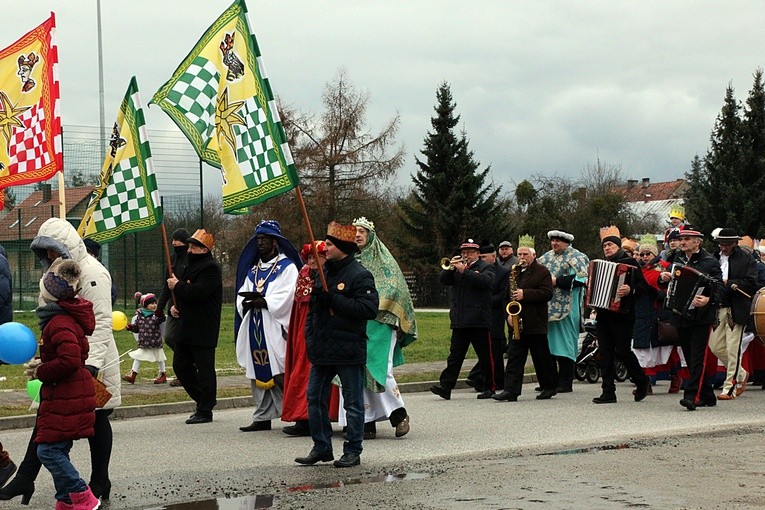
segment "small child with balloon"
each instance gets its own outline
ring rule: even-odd
[[[164,352],[161,326],[165,319],[164,314],[159,310],[156,296],[152,293],[143,294],[136,292],[134,296],[139,306],[131,324],[127,324],[127,329],[136,335],[138,349],[130,352],[130,356],[134,361],[130,372],[121,379],[133,385],[139,370],[141,361],[154,362],[158,364],[159,376],[154,380],[154,384],[162,384],[167,382],[166,371],[166,356]]]

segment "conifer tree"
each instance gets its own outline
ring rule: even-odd
[[[494,241],[507,231],[507,221],[503,216],[501,209],[502,201],[498,198],[501,188],[485,183],[490,167],[480,170],[464,132],[458,136],[453,132],[459,121],[459,115],[455,115],[456,105],[453,101],[449,85],[444,81],[437,91],[436,115],[431,118],[432,131],[428,132],[421,152],[425,159],[415,158],[419,169],[412,177],[414,188],[408,197],[399,201],[399,215],[408,234],[407,251],[413,262],[418,260],[426,267],[432,267],[443,256],[450,256],[456,247],[468,236],[474,236],[477,242],[484,238]]]

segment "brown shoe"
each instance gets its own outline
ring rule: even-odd
[[[743,394],[746,389],[747,383],[749,378],[749,374],[747,374],[747,376],[744,381],[736,383],[735,390],[736,396],[741,396],[739,395]]]
[[[169,382],[169,386],[174,387],[178,387],[182,386],[182,384],[180,380],[176,378]]]
[[[154,380],[154,384],[163,384],[167,382],[166,372],[161,372],[158,377]]]
[[[404,419],[400,423],[396,425],[395,430],[395,437],[401,437],[407,434],[410,430],[410,419],[407,414]]]
[[[668,391],[669,394],[674,394],[679,393],[682,383],[682,378],[676,375],[675,375],[671,377],[669,390]]]
[[[130,371],[130,372],[122,377],[122,379],[130,384],[134,384],[136,379],[137,373],[133,371]]]
[[[725,394],[721,394],[717,396],[718,401],[719,400],[733,400],[735,397],[731,395]]]

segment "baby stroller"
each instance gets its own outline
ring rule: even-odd
[[[598,342],[595,333],[595,320],[587,319],[584,324],[585,335],[582,340],[580,352],[576,360],[575,377],[580,381],[586,380],[590,383],[597,383],[601,376],[600,365],[600,358],[598,354]],[[618,382],[622,382],[626,380],[628,376],[627,370],[624,364],[620,361],[616,359],[615,366],[615,378]]]

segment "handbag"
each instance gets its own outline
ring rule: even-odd
[[[663,346],[664,345],[679,345],[679,339],[677,329],[667,320],[662,320],[658,319],[658,344]]]

